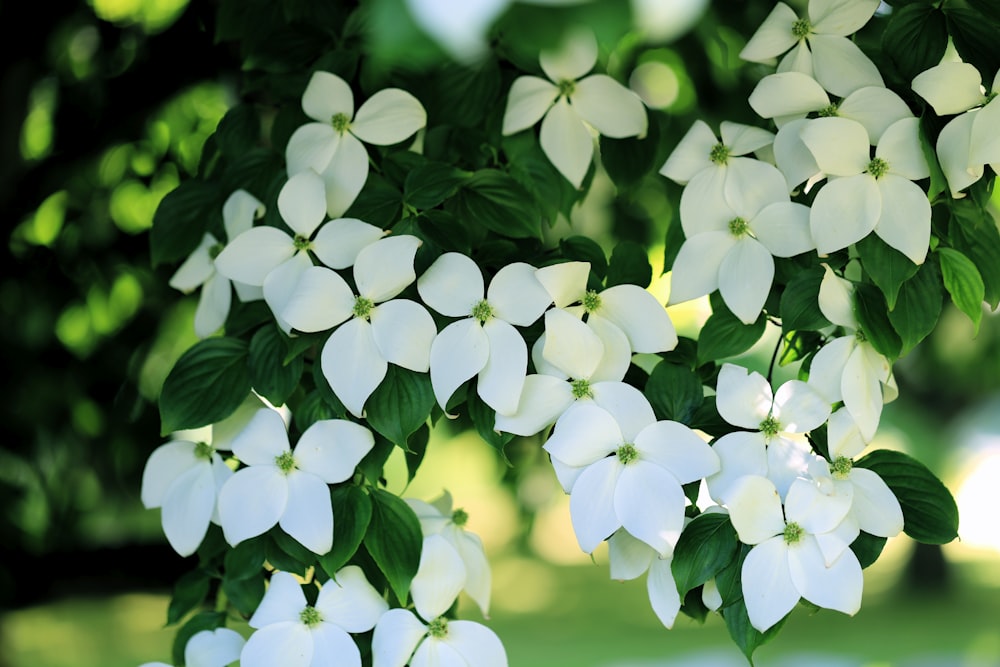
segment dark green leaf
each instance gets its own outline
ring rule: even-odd
[[[249,578],[237,579],[232,578],[227,575],[222,582],[222,589],[229,601],[239,613],[247,617],[251,616],[259,606],[265,592],[263,569],[257,575]]]
[[[983,14],[984,17],[991,20],[996,23],[1000,23],[1000,5],[994,0],[966,0],[971,7]]]
[[[605,280],[606,287],[622,284],[633,284],[644,288],[648,286],[652,279],[652,268],[645,248],[637,243],[629,241],[622,241],[614,248],[608,266],[607,276]]]
[[[256,146],[260,137],[260,120],[254,108],[247,104],[240,104],[231,108],[220,121],[216,130],[216,137],[222,153],[228,158],[237,158],[243,155]]]
[[[660,142],[659,123],[650,121],[646,136],[641,139],[634,137],[617,139],[601,136],[599,141],[600,147],[601,162],[610,177],[618,188],[623,189],[635,186],[647,175],[655,171],[654,167],[660,167],[655,163]]]
[[[922,464],[902,452],[886,450],[876,450],[855,462],[855,466],[872,470],[882,478],[899,501],[904,517],[904,532],[915,540],[929,544],[943,544],[953,541],[958,535],[958,510],[953,496],[938,478]]]
[[[426,421],[435,402],[435,398],[428,373],[419,373],[391,364],[384,379],[366,402],[366,415],[371,427],[405,450],[407,438]]]
[[[782,366],[804,359],[810,354],[818,350],[824,343],[824,339],[821,333],[813,331],[792,331],[784,336],[784,346],[779,358],[779,364]]]
[[[1000,32],[1000,25],[974,10],[949,4],[943,7],[947,22],[947,28],[956,49],[964,62],[972,63],[980,72],[984,81],[990,81],[1000,67],[1000,49],[997,49],[997,36]]]
[[[766,631],[762,633],[751,625],[743,599],[723,609],[722,614],[731,637],[753,666],[752,657],[757,648],[769,641],[781,630],[788,616],[787,615]]]
[[[555,168],[541,149],[534,132],[530,130],[502,138],[501,146],[510,163],[509,170],[511,176],[534,196],[534,201],[546,223],[550,226],[555,225],[559,212],[568,218],[573,205],[582,196],[582,192],[574,188]]]
[[[651,373],[644,389],[644,394],[652,406],[657,419],[678,421],[684,424],[690,425],[694,416],[704,399],[704,393],[699,375],[686,366],[681,366],[664,360],[657,364]]]
[[[743,600],[742,581],[742,567],[745,559],[752,547],[744,544],[739,544],[735,557],[731,562],[718,572],[716,576],[716,585],[722,599],[723,608],[727,607]]]
[[[730,311],[724,307],[720,307],[708,318],[700,333],[698,340],[698,358],[700,363],[715,361],[740,354],[751,348],[762,336],[766,327],[766,317],[762,313],[753,324],[745,325]]]
[[[738,551],[738,539],[727,514],[718,513],[700,514],[685,527],[675,547],[671,567],[679,592],[683,596],[690,590],[707,582],[733,561]]]
[[[927,197],[933,204],[939,196],[949,190],[947,181],[942,169],[935,149],[929,138],[930,119],[935,117],[932,112],[927,112],[921,119],[921,126],[919,135],[921,150],[930,171],[930,181],[928,186]]]
[[[462,128],[470,128],[481,127],[487,116],[496,108],[502,87],[501,73],[496,59],[487,56],[473,66],[466,66],[450,63],[444,65],[433,75],[434,91],[433,99],[428,99],[428,115],[434,118],[437,123],[446,123]]]
[[[422,462],[425,455],[430,436],[430,428],[428,424],[424,423],[412,434],[408,437],[405,455],[408,475],[408,482],[412,481],[416,474]]]
[[[332,499],[334,515],[334,535],[333,546],[330,552],[317,558],[321,567],[332,577],[352,558],[363,540],[372,516],[372,503],[370,497],[358,486],[350,484],[335,487],[332,492]]]
[[[664,272],[671,271],[674,263],[685,238],[682,227],[678,217],[670,221],[666,233],[664,251]]]
[[[267,532],[268,538],[265,549],[267,561],[278,570],[292,572],[303,576],[306,571],[315,561],[316,555],[283,532],[278,526]]]
[[[983,210],[972,202],[963,200],[949,202],[951,217],[949,233],[953,247],[961,252],[974,262],[983,280],[986,301],[995,310],[1000,302],[1000,234],[990,214]]]
[[[217,184],[197,180],[188,180],[166,195],[161,201],[154,214],[150,236],[151,258],[154,266],[170,262],[178,262],[187,258],[201,242],[206,231],[214,227],[221,227],[222,202]]]
[[[873,285],[865,284],[856,284],[855,289],[855,314],[861,330],[867,339],[877,351],[891,361],[899,356],[902,345],[901,340],[889,320],[888,311],[884,296],[880,290]]]
[[[901,354],[905,354],[930,333],[938,320],[942,306],[941,278],[935,262],[929,261],[924,263],[916,274],[902,285],[895,308],[887,314],[893,326],[899,334],[902,342]]]
[[[608,269],[608,262],[604,252],[596,242],[584,236],[571,236],[560,241],[560,249],[564,257],[569,260],[589,262],[592,273],[602,280],[606,277]]]
[[[437,162],[428,162],[422,166],[415,168],[407,174],[404,187],[404,203],[420,210],[434,208],[445,200],[455,195],[462,183],[469,178],[470,174],[445,163]]]
[[[343,217],[356,218],[382,228],[390,228],[400,219],[402,200],[402,194],[382,176],[374,173],[370,173],[363,189]]]
[[[818,301],[819,290],[824,273],[821,268],[817,267],[812,269],[800,271],[790,280],[782,294],[780,301],[780,314],[784,334],[796,330],[815,331],[831,325],[819,308]]]
[[[422,546],[422,534],[420,524],[413,510],[400,498],[386,491],[377,488],[372,490],[373,509],[371,521],[364,539],[364,545],[388,581],[398,600],[402,603],[406,601],[411,582],[418,568]]]
[[[970,259],[957,250],[941,247],[936,251],[940,262],[944,286],[951,296],[954,304],[972,320],[977,334],[982,319],[985,290],[984,283],[979,271]]]
[[[249,578],[261,572],[266,558],[266,537],[259,536],[244,541],[227,551],[224,562],[225,574],[227,578],[236,580]]]
[[[249,348],[249,367],[252,386],[258,394],[263,396],[274,405],[283,405],[298,385],[304,368],[304,363],[301,356],[296,356],[287,363],[283,363],[288,351],[287,338],[276,326],[264,326],[252,337]]]
[[[250,392],[250,376],[247,365],[248,346],[244,340],[223,337],[206,339],[197,343],[182,355],[165,380],[159,400],[161,423],[161,433],[165,435],[173,431],[200,427],[219,422],[236,410]]]
[[[850,546],[850,547],[857,557],[862,568],[866,568],[875,562],[880,555],[887,541],[885,537],[878,537],[862,531]]]
[[[928,4],[912,4],[893,12],[882,35],[882,47],[884,52],[895,66],[901,78],[908,82],[918,74],[937,64],[941,59],[947,46],[948,32],[944,16],[938,8]]]
[[[506,432],[502,433],[495,430],[496,412],[479,397],[475,383],[469,383],[466,404],[469,415],[477,432],[484,441],[503,455],[505,459],[504,448],[513,438],[512,434]]]
[[[510,176],[497,170],[485,169],[476,172],[465,182],[455,199],[454,213],[463,224],[472,225],[480,224],[498,234],[512,238],[539,238],[541,232],[539,212],[535,206],[533,197],[525,188]]]
[[[175,584],[172,597],[168,609],[168,616],[167,621],[168,625],[172,625],[180,621],[183,617],[202,603],[208,593],[210,584],[210,577],[201,568],[181,575]]]
[[[445,251],[459,252],[470,256],[472,248],[467,227],[461,224],[453,214],[447,211],[438,209],[424,211],[416,220],[419,230],[431,241]],[[421,268],[415,266],[419,274]]]
[[[212,630],[225,626],[226,612],[213,612],[203,611],[189,619],[178,631],[174,638],[172,649],[172,658],[175,665],[182,665],[185,661],[185,650],[190,639],[199,632],[206,630]]]
[[[869,234],[866,238],[856,244],[856,248],[859,254],[864,269],[884,294],[889,310],[894,310],[897,296],[902,284],[917,273],[918,266],[897,250],[887,244],[875,234]]]

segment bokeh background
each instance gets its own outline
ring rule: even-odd
[[[0,41],[0,208],[8,224],[0,276],[0,352],[8,379],[0,447],[0,667],[126,667],[169,658],[173,630],[164,627],[171,584],[192,565],[170,550],[160,532],[159,513],[141,508],[138,484],[146,457],[161,442],[155,397],[174,360],[196,340],[190,328],[195,302],[168,289],[169,268],[150,268],[147,233],[160,198],[197,170],[201,147],[238,94],[241,78],[239,46],[214,40],[216,2],[180,0],[54,0],[42,3],[2,3],[0,21],[18,36]],[[901,397],[887,407],[875,446],[904,450],[928,465],[955,493],[961,514],[960,541],[941,547],[920,546],[904,537],[891,539],[881,560],[866,572],[865,602],[856,618],[799,608],[777,640],[757,652],[758,665],[1000,666],[1000,319],[988,312],[977,336],[966,316],[949,308],[933,334],[895,367]],[[429,500],[447,489],[470,514],[469,528],[482,535],[495,566],[491,626],[503,638],[514,666],[620,667],[745,664],[717,618],[701,626],[681,616],[673,631],[663,629],[649,607],[643,581],[612,582],[601,550],[591,559],[579,551],[570,528],[568,505],[535,439],[516,440],[508,449],[509,465],[475,436],[448,422],[436,429],[425,464],[409,487],[401,458],[389,466],[390,490]],[[773,5],[770,1],[672,1],[673,33],[643,61],[631,84],[671,119],[663,142],[675,143],[695,118],[753,121],[745,100],[759,73],[740,66],[736,53]],[[655,176],[646,180],[630,203],[611,200],[611,184],[598,173],[592,196],[554,234],[571,229],[609,244],[622,237],[648,243],[654,268],[662,265],[665,231],[673,218],[680,189]],[[705,302],[669,309],[680,334],[693,336],[709,313]],[[765,370],[775,339],[767,336],[742,361]],[[652,286],[665,301],[669,275]],[[464,616],[480,621],[474,605],[465,604]],[[795,376],[795,366],[781,369],[778,380]],[[390,11],[403,0],[376,0]]]

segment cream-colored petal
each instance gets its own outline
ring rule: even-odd
[[[767,63],[788,50],[798,41],[792,31],[793,25],[799,18],[789,6],[782,2],[778,2],[765,20],[753,35],[739,54],[742,59],[754,62]]]
[[[502,132],[504,136],[510,135],[533,126],[539,122],[555,101],[559,94],[558,89],[554,84],[538,77],[530,76],[521,76],[514,81],[508,94],[507,103],[503,120]]]
[[[981,90],[982,79],[978,69],[969,63],[959,62],[944,62],[917,75],[910,84],[913,90],[930,104],[937,115],[942,116],[961,113],[984,103],[985,98]]]
[[[380,90],[361,105],[350,127],[351,133],[364,142],[377,145],[390,145],[399,143],[411,136],[426,125],[426,112],[421,104],[412,94],[397,88]]]
[[[543,119],[540,134],[540,143],[543,151],[553,165],[575,188],[579,188],[590,165],[594,150],[593,138],[579,115],[570,107],[565,98],[560,98]]]
[[[874,64],[855,43],[845,37],[834,35],[813,34],[808,39],[812,55],[812,65],[816,80],[829,92],[840,97],[844,97],[861,88],[871,86],[884,86],[881,74]]]
[[[580,116],[597,130],[601,135],[613,138],[621,138],[645,135],[647,128],[647,117],[644,105],[638,95],[607,75],[594,74],[576,83],[575,92],[570,96],[571,104]]]
[[[593,68],[597,61],[598,45],[595,36],[590,29],[581,26],[572,29],[564,35],[564,40],[559,49],[542,51],[539,56],[539,61],[543,70],[552,81],[557,82],[564,80],[574,81],[582,77]]]
[[[349,120],[354,114],[354,103],[352,90],[346,81],[334,74],[322,71],[316,71],[311,77],[302,98],[302,108],[306,115],[319,122],[329,124],[335,114],[344,114]]]

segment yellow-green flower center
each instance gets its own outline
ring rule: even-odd
[[[372,300],[362,296],[358,296],[355,300],[352,310],[354,317],[365,319],[369,318],[374,307],[374,303]]]
[[[992,91],[987,95],[986,100],[985,104],[983,105],[988,104],[994,100],[1000,93],[996,91]]]
[[[587,313],[591,313],[599,309],[602,303],[601,296],[596,291],[588,290],[581,301]]]
[[[296,235],[293,240],[293,245],[297,251],[306,251],[311,249],[312,245],[311,241],[307,238],[300,235]]]
[[[638,458],[638,453],[634,445],[629,443],[626,443],[617,449],[617,456],[619,460],[623,465],[627,465],[634,461]]]
[[[212,455],[215,451],[213,447],[204,442],[195,443],[195,456],[200,459],[211,460]]]
[[[795,544],[800,541],[804,534],[804,530],[797,523],[791,522],[786,524],[783,534],[784,541],[789,545]]]
[[[469,517],[467,512],[460,508],[457,508],[452,513],[452,521],[456,526],[463,527],[467,522]]]
[[[776,436],[780,432],[781,428],[780,422],[772,416],[768,415],[759,425],[759,429],[765,436],[768,440]]]
[[[316,608],[312,606],[307,606],[300,612],[300,621],[309,628],[312,628],[318,625],[322,622],[322,616]]]
[[[275,457],[275,464],[283,474],[287,474],[295,469],[295,462],[293,454],[289,451],[287,451]]]
[[[831,104],[825,107],[824,107],[817,112],[819,117],[835,117],[839,115],[838,106],[837,104]]]
[[[560,96],[570,97],[575,91],[576,85],[574,81],[566,79],[558,81],[557,85]]]
[[[585,379],[579,379],[571,382],[571,389],[574,399],[593,398],[593,395],[589,381]]]
[[[846,479],[853,468],[853,461],[849,458],[840,456],[836,458],[830,465],[831,472],[834,477],[838,479]]]
[[[855,338],[857,342],[862,343],[867,342],[867,338],[862,330],[858,329],[855,333]]]
[[[884,159],[876,157],[872,159],[867,168],[867,172],[873,176],[876,180],[888,173],[889,165]]]
[[[810,33],[812,28],[810,21],[807,19],[799,19],[793,23],[792,30],[793,35],[797,38],[800,39],[807,37]]]
[[[434,638],[441,639],[445,638],[448,633],[448,621],[443,617],[439,617],[429,622],[427,630],[428,635]]]
[[[714,145],[710,151],[709,157],[712,162],[721,165],[723,165],[727,163],[730,152],[729,148],[720,142]]]
[[[216,243],[210,247],[208,251],[209,257],[213,260],[219,256],[224,249],[224,245],[220,243]]]
[[[484,299],[476,303],[471,310],[471,316],[482,324],[484,324],[492,318],[494,317],[494,311],[491,305]]]
[[[729,230],[732,236],[736,238],[741,238],[747,235],[749,231],[749,224],[743,217],[737,217],[729,221]]]
[[[336,113],[331,119],[331,124],[335,130],[341,135],[349,129],[351,120],[350,117],[343,113]]]

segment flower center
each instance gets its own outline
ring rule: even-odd
[[[224,249],[224,245],[220,243],[217,243],[210,247],[208,251],[209,257],[213,260],[219,256]]]
[[[593,398],[593,394],[588,380],[584,379],[579,379],[571,382],[571,389],[574,399]]]
[[[784,541],[789,545],[795,544],[800,541],[804,533],[804,531],[800,525],[793,522],[786,524],[783,534]]]
[[[492,307],[485,299],[476,303],[471,310],[471,316],[482,324],[484,324],[494,316],[494,312]]]
[[[289,451],[287,451],[275,457],[275,464],[282,473],[286,474],[286,475],[295,469],[295,462],[293,454]]]
[[[210,460],[215,450],[212,446],[204,442],[199,442],[195,444],[195,456],[200,459]]]
[[[575,91],[575,82],[567,79],[563,79],[557,83],[558,90],[560,96],[570,97]]]
[[[847,478],[853,467],[853,461],[849,458],[841,456],[836,458],[831,464],[830,468],[832,474],[835,478],[843,480]]]
[[[855,333],[855,338],[857,342],[862,343],[867,342],[867,338],[862,330],[858,329]]]
[[[362,296],[358,296],[355,300],[352,310],[353,315],[357,318],[368,319],[374,307],[374,303],[372,300]]]
[[[439,617],[429,622],[427,631],[430,636],[438,639],[442,639],[448,635],[448,622],[444,617]]]
[[[452,514],[452,521],[456,526],[463,527],[467,523],[469,516],[467,512],[460,508],[454,510]]]
[[[331,119],[331,124],[337,133],[342,134],[349,129],[351,120],[345,113],[336,113]]]
[[[776,436],[781,429],[780,422],[772,416],[768,415],[759,425],[759,429],[765,436],[768,440]]]
[[[838,110],[838,104],[831,104],[825,107],[824,107],[817,112],[819,117],[835,117],[839,115]]]
[[[309,628],[312,628],[318,625],[322,622],[322,617],[319,611],[314,606],[306,606],[300,614],[300,621]]]
[[[623,465],[627,465],[634,461],[638,458],[638,453],[634,445],[629,443],[625,443],[617,451],[617,455],[619,460]]]
[[[747,235],[749,230],[748,222],[743,217],[737,217],[729,221],[729,230],[732,236],[737,238],[741,238]]]
[[[810,33],[812,28],[810,21],[807,19],[799,19],[793,23],[792,30],[793,35],[797,38],[800,39],[807,37]]]
[[[300,235],[296,235],[293,240],[293,244],[297,252],[298,251],[305,251],[310,250],[312,245],[309,239]]]
[[[602,301],[600,296],[596,291],[590,290],[584,296],[582,302],[587,313],[591,313],[600,308]]]
[[[997,91],[992,91],[987,95],[985,104],[984,105],[988,104],[994,100],[1000,93],[996,92]]]
[[[889,164],[884,159],[876,157],[877,158],[872,159],[868,166],[867,171],[870,174],[877,180],[886,174],[889,169]]]
[[[730,152],[729,148],[720,142],[714,145],[710,151],[709,157],[712,162],[721,165],[723,165],[727,163]]]

